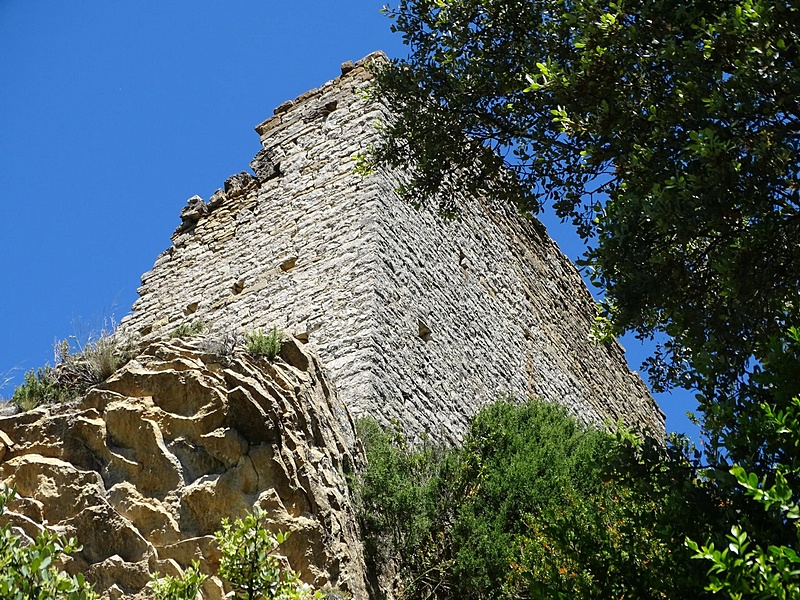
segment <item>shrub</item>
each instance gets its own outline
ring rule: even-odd
[[[91,337],[82,344],[76,341],[77,348],[73,348],[68,339],[56,343],[54,350],[56,361],[56,367],[46,366],[27,372],[21,385],[16,388],[11,400],[22,410],[29,410],[43,404],[65,402],[85,393],[89,388],[102,382],[130,360],[133,354],[133,348],[130,343],[122,341],[114,335],[113,327],[101,330],[95,339]]]
[[[457,589],[476,592],[475,598],[496,598],[509,573],[509,564],[518,559],[519,537],[527,534],[523,516],[557,512],[566,509],[566,500],[571,497],[585,498],[602,490],[600,471],[602,459],[610,444],[611,436],[601,431],[584,427],[568,415],[563,407],[541,402],[530,402],[518,405],[507,402],[499,402],[485,408],[474,418],[466,435],[461,455],[464,491],[453,531],[455,550],[454,576]]]
[[[352,595],[337,588],[327,585],[315,593],[314,600],[352,600]]]
[[[46,366],[35,370],[31,370],[25,373],[23,383],[15,388],[11,401],[24,411],[30,410],[44,404],[62,402],[75,396],[67,387],[60,383],[52,367]]]
[[[13,534],[9,523],[0,526],[0,598],[19,599],[38,599],[93,600],[99,597],[84,579],[82,574],[71,576],[57,568],[58,558],[81,550],[74,539],[67,539],[43,530],[31,544],[25,544],[20,536]],[[4,512],[7,502],[13,498],[15,492],[6,488],[0,494],[0,515]]]
[[[281,533],[273,534],[264,527],[265,513],[257,507],[241,519],[237,519],[232,523],[227,519],[223,519],[222,528],[213,535],[222,555],[217,575],[230,585],[234,597],[254,600],[348,600],[351,595],[328,585],[315,592],[311,586],[300,581],[299,574],[283,564],[275,552],[289,535]],[[156,600],[194,600],[206,578],[199,573],[199,563],[194,563],[180,578],[155,576],[149,585],[154,592]]]
[[[449,527],[452,506],[445,500],[452,495],[453,471],[456,467],[455,453],[425,440],[418,449],[408,442],[396,422],[391,429],[384,429],[375,420],[366,418],[356,421],[357,432],[366,450],[368,461],[367,469],[351,482],[353,489],[365,547],[365,557],[371,570],[378,572],[397,557],[401,557],[401,567],[406,580],[406,586],[415,590],[435,586],[440,580],[449,555],[449,537],[442,535]],[[417,597],[408,589],[409,597]]]
[[[398,431],[384,431],[374,422],[359,422],[359,435],[366,449],[368,464],[353,486],[369,565],[379,572],[383,566],[397,565],[404,589],[403,598],[494,600],[532,598],[629,598],[702,597],[702,572],[683,545],[684,536],[702,522],[710,522],[700,509],[706,494],[698,485],[695,467],[685,461],[682,449],[668,451],[662,444],[637,446],[629,433],[612,434],[579,424],[560,406],[534,401],[523,403],[498,402],[481,410],[472,421],[461,446],[446,451],[427,444],[411,446]],[[617,473],[634,473],[627,479]]]
[[[290,568],[284,568],[279,559],[274,553],[280,544],[287,538],[289,534],[273,534],[266,529],[263,523],[266,515],[257,506],[253,512],[231,524],[228,519],[223,519],[221,531],[215,532],[215,538],[222,554],[218,575],[230,584],[236,596],[250,600],[305,600],[320,596],[312,594],[312,587],[300,581],[299,575]]]
[[[190,338],[198,336],[205,332],[207,328],[206,323],[203,321],[198,319],[190,323],[186,322],[182,323],[170,332],[169,336],[171,339],[180,338]]]
[[[193,562],[191,567],[185,570],[181,576],[177,578],[170,576],[160,576],[156,574],[148,585],[153,591],[156,600],[195,600],[195,599],[207,577],[199,572],[199,563]]]
[[[62,341],[57,347],[56,354],[59,361],[56,367],[56,375],[61,382],[78,393],[83,393],[89,388],[104,381],[130,360],[133,354],[132,346],[128,343],[121,340],[114,334],[113,330],[103,329],[96,338],[90,338],[82,345],[78,345],[78,351],[73,353],[67,340]]]
[[[246,348],[248,353],[255,357],[263,356],[271,361],[275,359],[279,353],[284,335],[283,331],[274,326],[269,334],[264,334],[262,330],[257,330],[246,334]]]

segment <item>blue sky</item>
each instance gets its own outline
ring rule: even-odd
[[[185,201],[195,193],[207,199],[230,175],[244,170],[260,147],[253,126],[270,116],[274,107],[338,75],[340,63],[382,49],[392,57],[406,54],[399,35],[390,33],[388,19],[380,13],[381,1],[279,1],[139,0],[135,2],[0,0],[0,274],[0,372],[13,371],[13,381],[0,391],[0,396],[9,396],[25,371],[53,360],[53,341],[100,326],[104,318],[125,316],[135,299],[140,275],[151,268],[156,256],[168,247]],[[658,398],[668,417],[668,429],[695,433],[682,413],[694,406],[690,393]],[[568,227],[556,227],[555,238],[573,258],[581,252]],[[624,340],[633,369],[642,361],[642,352],[632,340]]]

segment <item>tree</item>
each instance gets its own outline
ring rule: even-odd
[[[446,212],[455,212],[461,191],[498,196],[531,213],[551,204],[560,217],[572,220],[591,245],[584,260],[592,278],[603,290],[603,314],[610,333],[666,334],[667,340],[648,365],[655,388],[677,385],[700,389],[702,409],[723,403],[727,408],[705,423],[713,450],[743,419],[739,413],[759,404],[748,396],[750,377],[775,339],[800,319],[800,8],[793,3],[762,0],[573,0],[402,0],[388,12],[410,48],[409,58],[395,61],[377,73],[378,94],[395,108],[396,118],[385,126],[385,140],[367,159],[371,165],[411,166],[411,176],[402,191],[416,204],[429,203]]]
[[[527,598],[702,598],[706,566],[690,559],[692,552],[683,545],[687,535],[708,536],[727,516],[725,504],[716,496],[712,487],[698,478],[696,459],[685,445],[646,444],[625,433],[615,435],[579,424],[560,406],[534,401],[517,404],[502,402],[487,406],[473,419],[461,448],[412,447],[398,432],[382,432],[375,424],[361,423],[360,432],[369,463],[356,487],[362,532],[373,569],[389,564],[399,568],[403,599],[441,599],[460,598],[509,600]]]
[[[301,583],[299,574],[284,565],[274,553],[279,546],[290,534],[282,533],[272,534],[265,526],[266,515],[257,505],[250,513],[232,523],[227,519],[223,519],[221,529],[215,533],[215,539],[222,555],[218,572],[220,577],[231,585],[235,597],[250,600],[308,600],[319,597],[308,584]]]
[[[758,389],[771,389],[779,392],[766,395],[776,404],[762,403],[759,408],[763,418],[739,429],[737,438],[731,442],[756,448],[764,456],[749,462],[762,465],[758,473],[746,469],[738,464],[729,469],[740,493],[734,523],[722,545],[717,546],[709,539],[701,546],[695,533],[686,545],[695,552],[694,558],[711,561],[707,590],[725,594],[732,599],[751,598],[758,600],[796,598],[800,592],[800,556],[797,552],[800,537],[800,397],[787,398],[781,396],[790,388],[786,382],[800,380],[800,330],[791,327],[784,339],[772,345],[764,366],[753,378]],[[748,434],[760,442],[755,444],[744,439]]]
[[[687,546],[695,552],[694,558],[709,560],[713,564],[709,570],[710,582],[705,589],[717,593],[722,592],[734,599],[749,598],[760,600],[797,598],[800,593],[800,555],[796,552],[800,538],[800,490],[797,486],[799,465],[777,463],[771,477],[760,478],[754,473],[749,473],[738,464],[731,469],[731,473],[748,496],[764,507],[768,518],[773,519],[779,528],[791,529],[793,534],[787,542],[781,545],[761,543],[748,534],[747,527],[740,524],[733,525],[727,539],[727,546],[719,551],[711,541],[702,546],[692,539],[687,539]],[[775,432],[784,439],[785,446],[800,447],[800,398],[794,398],[787,410],[775,411],[766,404],[762,407]]]

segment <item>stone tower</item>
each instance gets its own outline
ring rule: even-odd
[[[572,263],[562,254],[541,225],[487,199],[460,198],[461,219],[448,221],[404,204],[394,192],[403,173],[376,173],[365,178],[355,172],[355,158],[377,140],[376,122],[389,117],[386,109],[363,95],[371,77],[365,65],[381,56],[373,54],[355,64],[343,64],[342,76],[277,107],[274,115],[256,127],[263,147],[251,164],[255,176],[244,173],[232,177],[206,202],[198,197],[190,199],[169,249],[158,257],[152,270],[143,275],[140,296],[120,327],[147,338],[161,336],[181,324],[201,319],[214,334],[280,327],[316,350],[343,400],[354,416],[371,415],[384,422],[397,419],[412,434],[428,433],[437,439],[455,441],[462,435],[470,417],[483,404],[508,393],[520,398],[531,394],[566,404],[572,413],[588,423],[622,419],[630,426],[664,432],[664,419],[638,375],[629,371],[620,345],[593,345],[588,336],[595,315],[593,301]]]

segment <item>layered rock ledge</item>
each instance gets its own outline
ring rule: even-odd
[[[65,565],[68,572],[84,572],[104,598],[148,597],[144,589],[153,572],[175,575],[198,559],[204,572],[214,572],[220,559],[212,537],[223,517],[236,518],[257,505],[269,513],[269,527],[293,533],[280,549],[304,580],[319,586],[329,583],[351,591],[357,599],[366,597],[364,560],[345,477],[358,461],[353,423],[327,384],[317,359],[294,340],[286,341],[275,363],[241,354],[226,356],[209,354],[185,342],[157,342],[84,397],[68,405],[45,407],[0,419],[0,479],[19,491],[6,514],[18,531],[32,538],[40,526],[77,538],[84,548]],[[220,581],[211,577],[204,586],[204,598],[221,598],[225,592]]]

